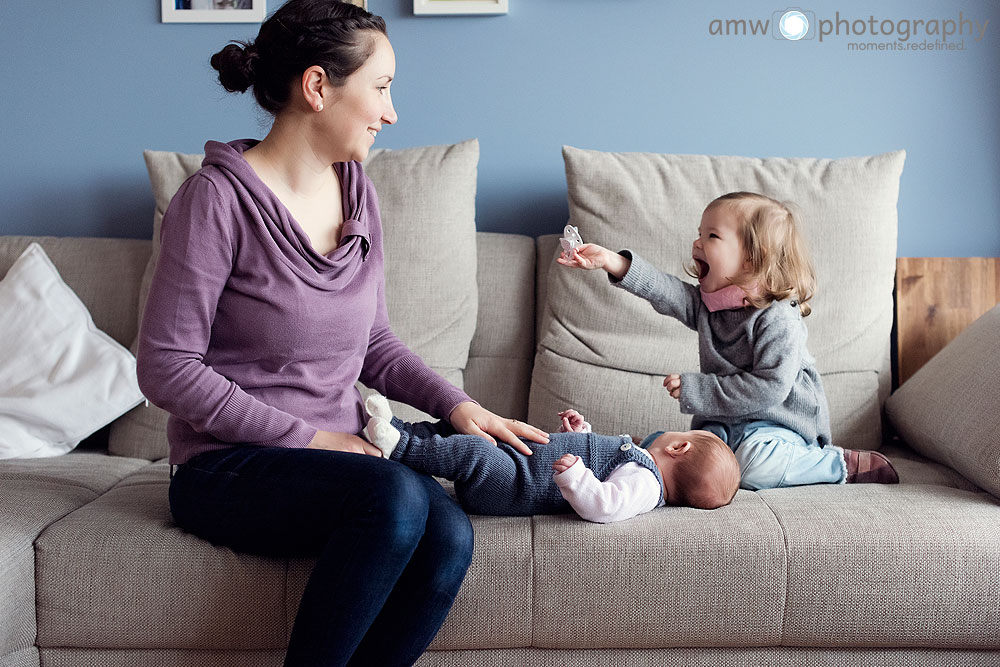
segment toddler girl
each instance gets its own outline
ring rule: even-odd
[[[741,468],[741,486],[751,490],[820,483],[898,483],[898,477],[889,460],[877,452],[845,449],[831,445],[828,406],[820,377],[806,348],[807,330],[802,320],[812,311],[808,303],[815,290],[815,276],[794,217],[788,206],[760,194],[741,192],[726,194],[710,203],[703,213],[687,272],[699,281],[698,287],[659,271],[629,249],[614,253],[596,244],[583,244],[563,252],[556,262],[568,267],[607,270],[611,283],[649,301],[657,313],[672,316],[699,333],[700,373],[668,374],[663,385],[680,403],[681,412],[693,415],[692,428],[714,432],[734,451]]]

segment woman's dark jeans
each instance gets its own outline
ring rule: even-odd
[[[245,446],[200,454],[178,468],[170,483],[170,507],[176,522],[186,531],[238,551],[270,556],[320,555],[299,605],[284,664],[288,667],[323,667],[337,665],[410,665],[421,655],[445,619],[472,558],[474,532],[466,515],[433,479],[394,462],[366,455],[320,450]]]

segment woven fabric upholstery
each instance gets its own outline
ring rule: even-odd
[[[807,324],[810,350],[815,357],[829,397],[834,444],[873,450],[881,445],[879,408],[889,392],[889,342],[896,241],[896,204],[904,154],[899,152],[871,157],[830,160],[798,158],[757,158],[586,151],[565,146],[564,151],[571,220],[585,240],[613,249],[631,248],[664,271],[682,276],[704,207],[719,194],[743,189],[794,202],[801,209],[801,228],[811,248],[819,286]],[[647,302],[609,286],[604,271],[587,272],[556,266],[548,271],[546,306],[540,318],[539,351],[532,379],[529,420],[539,420],[572,402],[600,432],[680,430],[690,422],[665,391],[647,391],[667,374],[698,370],[696,334],[676,321],[656,313]],[[647,415],[638,417],[619,408],[642,400]],[[599,375],[598,369],[627,373],[634,377]],[[625,400],[607,400],[609,390]],[[538,261],[554,261],[554,254]]]
[[[785,576],[784,543],[773,514],[755,493],[740,491],[730,506],[712,511],[670,507],[656,510],[624,522],[595,526],[572,515],[533,518],[535,529],[535,603],[533,645],[542,648],[654,648],[680,646],[759,646],[777,643],[781,634]]]
[[[157,484],[127,485],[115,488],[48,529],[36,542],[38,570],[37,579],[38,646],[42,647],[205,648],[238,650],[279,649],[285,647],[285,561],[234,553],[186,533],[174,524],[167,504],[167,480]]]
[[[477,238],[479,304],[476,327],[464,375],[466,392],[483,406],[502,416],[524,420],[527,416],[528,391],[534,352],[534,298],[535,244],[533,239],[524,236],[479,232]]]
[[[38,650],[34,646],[5,655],[0,654],[0,667],[39,667],[40,663]]]
[[[750,665],[765,665],[769,667],[921,667],[996,667],[996,653],[979,651],[915,650],[834,650],[778,648],[704,649],[685,648],[650,650],[610,650],[606,651],[522,649],[499,652],[466,651],[425,653],[415,667],[623,667],[646,666],[667,667],[746,667]]]
[[[284,651],[215,651],[167,649],[137,652],[111,649],[93,649],[53,648],[40,651],[46,667],[281,667],[284,660]]]
[[[237,553],[187,534],[172,523],[167,502],[167,465],[160,462],[142,469],[102,496],[51,527],[38,540],[38,645],[42,647],[239,650],[282,650],[314,561],[310,559],[272,559]],[[477,540],[490,547],[477,550],[451,615],[433,644],[441,649],[522,646],[530,644],[531,536],[529,520],[503,517],[473,517]]]
[[[993,652],[975,651],[886,649],[882,650],[835,650],[780,648],[706,649],[612,650],[605,651],[518,649],[495,651],[429,651],[416,662],[416,667],[630,667],[640,665],[654,665],[658,667],[745,667],[749,665],[766,665],[770,667],[948,667],[995,667],[997,655]],[[43,649],[44,667],[281,667],[283,655],[277,652],[220,652],[163,650],[135,653],[111,650]],[[0,657],[0,667],[37,667],[38,662],[6,663]]]
[[[75,485],[66,485],[43,478],[19,478],[11,472],[11,461],[5,461],[0,466],[0,656],[17,653],[19,661],[30,659],[25,652],[35,643],[36,629],[35,598],[35,581],[36,575],[33,543],[47,527],[94,498],[96,494],[91,490]]]
[[[903,444],[898,439],[894,439],[880,450],[891,461],[899,476],[901,484],[919,484],[949,487],[978,493],[981,489],[953,469],[945,465],[933,461],[922,456]]]
[[[110,457],[97,453],[82,451],[74,451],[63,456],[41,459],[10,459],[0,462],[0,487],[11,481],[16,481],[77,487],[91,491],[94,495],[103,493],[130,474],[150,464],[144,460]]]
[[[1000,498],[1000,401],[996,400],[1000,383],[1000,357],[997,353],[1000,339],[1000,304],[979,318],[906,381],[890,398],[886,406],[887,416],[904,441],[921,454],[955,469],[980,487]]]
[[[784,531],[788,554],[788,589],[782,645],[822,647],[926,647],[1000,650],[1000,615],[986,610],[997,610],[1000,585],[1000,502],[989,495],[931,485],[830,485],[763,491],[758,494],[773,512]]]

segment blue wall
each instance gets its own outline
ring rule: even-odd
[[[681,2],[676,0],[510,0],[510,14],[499,17],[413,17],[411,0],[370,0],[370,9],[386,17],[398,61],[393,93],[401,121],[380,135],[376,145],[393,148],[479,138],[481,145],[478,210],[479,229],[535,235],[559,231],[568,215],[560,147],[564,144],[603,150],[779,156],[841,157],[907,149],[900,199],[899,256],[1000,256],[1000,85],[1000,2],[982,0],[955,3],[945,0],[866,2],[847,0],[816,11],[816,19],[889,19],[971,19],[989,24],[978,42],[963,25],[965,50],[948,52],[849,52],[845,35],[792,42],[762,36],[710,35],[712,19],[770,19],[779,4],[750,1]],[[141,155],[143,148],[200,152],[205,140],[264,135],[268,122],[247,96],[227,95],[218,87],[207,58],[229,40],[253,37],[257,26],[246,24],[160,24],[158,0],[41,3],[1,0],[0,147],[5,175],[0,184],[0,234],[149,237],[153,205]]]

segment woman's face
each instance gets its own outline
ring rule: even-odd
[[[344,85],[338,88],[329,87],[333,102],[325,107],[323,115],[327,122],[324,131],[338,155],[338,161],[364,160],[375,140],[376,135],[384,125],[395,123],[397,118],[391,99],[390,84],[394,76],[395,66],[394,52],[387,38],[382,33],[372,31],[372,37],[375,41],[374,51],[365,63],[345,80]]]

